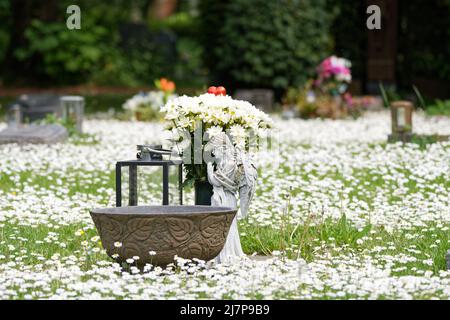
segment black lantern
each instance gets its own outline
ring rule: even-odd
[[[391,104],[391,112],[392,132],[388,140],[392,142],[399,141],[407,142],[411,141],[412,135],[412,122],[413,104],[408,101],[396,101]]]
[[[136,160],[120,161],[116,163],[116,206],[118,207],[122,206],[122,167],[129,167],[129,206],[138,206],[138,167],[148,167],[157,166],[162,167],[162,205],[169,205],[169,188],[170,182],[169,171],[172,168],[177,169],[177,184],[179,203],[181,206],[183,203],[182,183],[183,179],[183,170],[181,160],[170,160],[171,151],[164,149],[160,146],[137,145],[138,151]],[[166,156],[170,159],[165,159]]]

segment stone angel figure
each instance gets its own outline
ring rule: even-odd
[[[207,169],[208,181],[213,187],[213,195],[211,201],[211,205],[216,206],[221,206],[237,208],[237,201],[236,197],[238,192],[240,199],[240,208],[241,216],[246,216],[250,202],[254,194],[256,183],[257,173],[256,169],[251,160],[246,153],[233,145],[228,136],[224,132],[212,137],[205,147],[205,150],[210,151],[214,157],[214,162],[207,162]],[[241,246],[237,223],[237,215],[233,221],[227,238],[224,247],[215,260],[218,263],[224,262],[238,256],[244,255]]]

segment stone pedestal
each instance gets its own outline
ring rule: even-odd
[[[401,142],[405,143],[413,141],[412,140],[412,136],[414,136],[410,133],[406,133],[400,134],[402,133],[398,133],[396,134],[389,134],[388,137],[388,142],[390,143]]]

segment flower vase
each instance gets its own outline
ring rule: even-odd
[[[195,193],[195,205],[205,205],[210,206],[211,204],[211,198],[213,194],[213,186],[207,181],[195,181],[194,185]]]

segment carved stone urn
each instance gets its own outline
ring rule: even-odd
[[[190,259],[195,258],[208,261],[216,257],[224,246],[231,224],[236,213],[236,209],[222,207],[202,206],[134,206],[110,208],[94,209],[90,211],[91,216],[99,233],[103,245],[108,255],[120,263],[124,262],[128,259],[138,256],[139,258],[135,263],[138,267],[142,267],[146,264],[165,266],[173,262],[176,255],[183,258]]]

